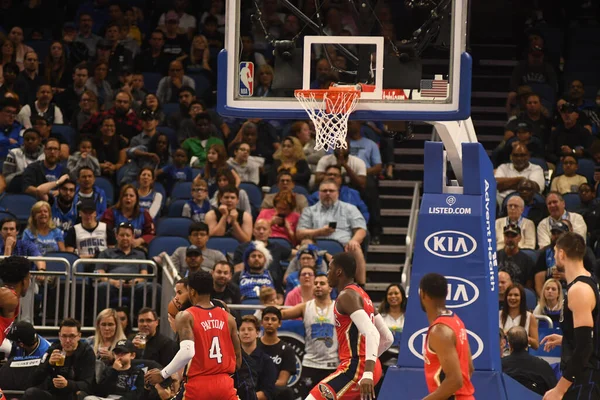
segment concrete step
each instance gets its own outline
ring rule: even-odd
[[[414,164],[396,163],[394,167],[395,170],[400,171],[404,170],[405,171],[423,171],[424,169],[424,165],[422,164]]]
[[[383,234],[386,235],[406,235],[407,233],[407,227],[384,227],[383,230]]]
[[[384,292],[387,288],[389,285],[389,283],[366,283],[365,288],[367,292]]]
[[[495,106],[472,106],[471,108],[471,112],[474,113],[499,114],[506,114],[506,109],[505,107]]]
[[[411,195],[379,195],[380,199],[389,200],[412,200],[413,196]]]
[[[402,267],[402,265],[398,264],[376,263],[367,263],[366,268],[368,273],[369,272],[400,272]]]
[[[369,245],[368,253],[385,253],[404,254],[406,251],[406,246],[404,245]]]
[[[384,180],[379,182],[379,186],[382,187],[393,187],[410,188],[414,188],[414,183],[415,185],[416,181],[406,180]]]
[[[502,127],[502,128],[508,123],[504,120],[474,120],[473,122],[475,129],[479,126],[484,127]]]
[[[505,92],[495,92],[489,91],[491,92],[485,91],[476,91],[472,92],[472,98],[487,98],[506,99],[507,97],[507,93]]]
[[[482,66],[492,66],[511,67],[515,67],[518,63],[518,61],[514,60],[503,60],[487,59],[483,59],[479,61],[479,65]]]
[[[424,153],[424,148],[395,148],[394,150],[394,154],[397,155],[421,155],[421,157]]]
[[[381,216],[410,216],[410,210],[406,209],[382,209],[381,212]]]

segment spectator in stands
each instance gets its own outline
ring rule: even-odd
[[[297,276],[300,268],[307,265],[313,267],[318,273],[327,273],[328,267],[328,262],[331,257],[325,250],[322,250],[317,247],[314,240],[310,238],[305,238],[300,243],[295,254],[286,269],[283,280],[286,285],[287,290],[294,287],[299,283]],[[294,283],[290,281],[294,279]]]
[[[535,315],[545,315],[552,319],[554,324],[558,324],[563,310],[563,299],[564,297],[561,282],[553,278],[549,278],[544,283],[542,290],[542,294],[539,298],[538,304],[532,313]]]
[[[22,176],[25,169],[31,164],[44,159],[43,147],[41,143],[41,136],[37,130],[31,128],[25,130],[23,134],[23,146],[9,150],[8,154],[2,168],[2,174],[6,180],[7,188],[7,192],[14,193],[22,193]]]
[[[81,325],[78,321],[69,318],[60,322],[59,335],[59,342],[52,344],[46,353],[43,361],[35,371],[32,379],[35,386],[26,390],[22,398],[27,400],[75,398],[76,394],[84,396],[92,391],[95,379],[94,375],[95,367],[95,356],[92,348],[81,340]],[[59,360],[62,366],[58,366]]]
[[[126,337],[119,322],[116,310],[111,308],[106,308],[98,313],[95,323],[95,333],[87,339],[87,343],[93,348],[96,358],[102,360],[105,364],[110,365],[116,360],[113,351],[119,341],[126,339]]]
[[[196,137],[189,138],[184,141],[182,145],[182,148],[187,151],[190,161],[194,155],[198,159],[194,166],[197,167],[202,168],[206,162],[207,150],[212,144],[219,144],[223,145],[223,141],[217,137],[211,136],[210,130],[211,118],[208,113],[201,113],[196,115],[195,119],[196,127]]]
[[[91,140],[84,137],[80,143],[80,154],[83,160],[90,160],[87,162],[81,162],[77,163],[73,162],[70,157],[69,161],[73,167],[68,168],[72,171],[72,174],[76,174],[78,183],[78,190],[76,194],[78,198],[92,198],[97,206],[97,212],[98,216],[102,215],[106,209],[107,201],[106,195],[103,189],[95,185],[95,176],[100,174],[99,164],[92,154],[93,150],[91,146]]]
[[[80,138],[79,146],[79,150],[69,157],[67,163],[67,167],[71,172],[71,177],[73,180],[78,179],[79,174],[81,169],[85,168],[92,172],[92,176],[101,174],[101,168],[98,159],[94,156],[93,143],[91,138],[85,136]]]
[[[522,249],[535,249],[537,237],[534,223],[530,220],[522,216],[525,207],[524,200],[519,196],[511,196],[507,201],[507,217],[498,218],[495,223],[497,240],[497,250],[502,250],[504,247],[504,236],[503,231],[504,227],[512,224],[516,225],[520,228],[521,238],[522,239],[519,243],[519,247]]]
[[[250,154],[253,159],[263,165],[269,165],[273,164],[273,153],[278,150],[280,146],[278,137],[275,128],[267,121],[254,118],[244,122],[233,139],[228,143],[228,149],[231,154],[236,143],[241,142],[247,142],[250,146]]]
[[[360,194],[357,190],[353,189],[348,186],[343,184],[345,178],[342,174],[342,170],[340,166],[336,165],[331,165],[325,168],[325,178],[335,181],[338,186],[340,187],[339,200],[353,205],[357,207],[367,223],[369,221],[370,215],[367,207],[361,198]],[[312,205],[316,204],[319,200],[319,192],[315,191],[309,198],[309,204]]]
[[[15,46],[11,41],[4,37],[0,43],[0,67],[6,65],[10,63],[15,63],[16,59],[16,55]],[[1,72],[0,74],[0,82],[4,83],[3,82],[3,77]],[[18,75],[18,70],[17,73]]]
[[[138,174],[138,187],[137,189],[139,197],[140,211],[147,211],[154,220],[159,214],[162,207],[163,199],[163,194],[155,189],[154,185],[155,185],[154,169],[147,167],[143,167]]]
[[[302,146],[307,161],[311,169],[312,170],[316,169],[316,166],[320,159],[326,155],[325,150],[315,150],[316,143],[314,138],[314,134],[311,130],[309,123],[305,121],[297,121],[290,127],[290,134],[297,138]]]
[[[288,192],[292,194],[295,199],[296,206],[294,211],[301,213],[303,209],[309,205],[306,197],[302,194],[294,192],[295,184],[292,176],[290,172],[286,170],[282,170],[278,175],[277,180],[277,184],[278,192]],[[261,204],[261,209],[270,209],[274,207],[274,199],[277,193],[264,194],[265,195]]]
[[[563,194],[574,192],[578,191],[580,185],[587,183],[587,178],[576,173],[578,168],[578,161],[576,157],[571,155],[565,155],[561,161],[564,173],[554,178],[551,183],[550,190]]]
[[[306,266],[300,268],[299,276],[300,285],[291,290],[286,296],[284,305],[289,306],[295,306],[301,303],[305,303],[313,299],[316,279],[315,278],[316,273],[314,268],[310,266]]]
[[[513,147],[518,143],[525,145],[529,151],[531,157],[541,159],[543,159],[545,155],[545,147],[543,142],[537,137],[532,137],[532,130],[529,124],[525,122],[520,122],[516,127],[516,135],[507,140],[497,159],[497,164],[501,164],[509,162]]]
[[[283,399],[292,398],[292,389],[287,387],[288,378],[296,373],[296,358],[293,348],[283,341],[278,336],[278,329],[281,327],[282,317],[281,311],[276,307],[270,305],[263,310],[261,321],[264,332],[262,337],[259,340],[258,345],[266,354],[270,356],[277,370],[277,379],[275,382],[275,399]]]
[[[83,400],[101,400],[105,398],[125,398],[133,400],[138,400],[143,398],[144,394],[144,371],[138,366],[132,366],[132,360],[136,358],[136,352],[133,343],[128,340],[124,339],[117,342],[116,346],[111,352],[114,359],[110,367],[105,368],[98,382],[95,394],[109,397],[87,396]]]
[[[234,179],[234,186],[239,187],[241,180],[234,168],[227,164],[227,152],[225,148],[222,144],[213,144],[208,148],[206,161],[201,174],[203,179],[207,182],[209,189],[209,195],[213,195],[216,191],[218,186],[217,183],[217,177],[218,171],[222,169],[229,170]],[[190,164],[194,167],[202,167],[196,164],[197,159],[193,156]]]
[[[61,41],[53,41],[50,46],[49,52],[44,63],[44,72],[43,74],[46,81],[52,88],[52,93],[62,93],[68,86],[71,81],[72,67],[67,60],[66,52]]]
[[[194,178],[194,172],[188,164],[187,154],[183,149],[179,148],[173,152],[172,162],[169,162],[156,170],[156,174],[166,187],[168,193],[170,193],[177,182],[192,182]],[[168,142],[169,138],[166,134],[160,133],[157,136],[156,141],[157,145],[166,149],[164,155],[170,157],[168,150],[169,146]]]
[[[15,50],[15,61],[21,69],[23,68],[27,53],[33,51],[32,48],[24,44],[24,33],[22,28],[18,26],[14,26],[8,33],[8,39],[13,43]]]
[[[48,84],[44,83],[39,85],[36,95],[36,100],[29,104],[26,104],[22,107],[17,116],[17,121],[22,124],[26,128],[31,128],[32,126],[31,116],[34,115],[41,116],[52,124],[62,124],[64,123],[62,111],[53,101],[52,87]]]
[[[407,298],[405,290],[401,284],[393,283],[386,288],[385,296],[379,306],[378,311],[382,316],[384,321],[394,336],[394,342],[393,346],[398,349],[400,344],[400,340],[403,329],[407,304]]]
[[[269,185],[273,185],[277,183],[277,176],[280,171],[287,170],[291,172],[295,184],[307,188],[311,173],[310,169],[306,161],[303,149],[298,139],[292,136],[289,136],[282,140],[281,147],[277,150],[273,156],[274,160],[275,160],[270,170],[268,179]]]
[[[154,361],[163,366],[168,365],[177,352],[178,348],[177,343],[173,340],[165,336],[158,332],[159,317],[155,310],[145,307],[140,310],[138,314],[138,324],[139,332],[146,335],[145,348],[137,335],[133,340],[133,343],[136,348],[137,357]]]
[[[274,77],[274,70],[270,65],[265,63],[259,67],[257,73],[258,77],[256,85],[253,96],[256,97],[272,97],[276,96],[275,92],[271,89]]]
[[[539,347],[539,343],[538,324],[536,319],[531,312],[527,311],[526,297],[525,290],[522,285],[515,283],[507,289],[505,295],[505,301],[502,310],[499,312],[500,326],[505,332],[514,326],[522,326],[527,332],[529,346],[535,350]]]
[[[506,291],[509,287],[513,285],[512,277],[508,271],[499,268],[498,276],[499,282],[498,288],[499,287],[498,293],[499,297],[499,309],[502,310],[504,306]]]
[[[252,217],[250,213],[246,212],[238,207],[239,201],[239,190],[233,186],[228,186],[219,190],[217,197],[219,202],[219,206],[212,209],[205,215],[205,221],[209,228],[210,236],[220,236],[233,237],[243,244],[251,239],[252,227]]]
[[[208,197],[208,185],[199,175],[192,181],[191,194],[192,199],[186,201],[182,209],[182,216],[185,217],[190,218],[196,222],[204,222],[206,213],[211,210],[211,206]]]
[[[89,52],[89,57],[94,57],[96,53],[96,48],[98,43],[102,38],[92,32],[92,28],[94,23],[91,13],[85,12],[79,13],[79,20],[78,31],[77,35],[74,40],[76,42],[80,42],[86,45]]]
[[[195,136],[196,127],[195,120],[196,115],[205,112],[205,107],[201,101],[197,100],[191,100],[189,106],[185,107],[185,111],[178,111],[174,113],[171,113],[168,119],[168,123],[171,124],[177,125],[176,132],[177,139],[180,144],[184,142],[187,139]],[[213,136],[218,135],[218,130],[214,123],[212,123],[210,128]],[[182,94],[180,90],[180,97],[186,98],[190,96],[190,92],[185,91]],[[180,108],[184,107],[181,103]],[[222,125],[227,126],[224,122]],[[210,116],[213,118],[214,114]]]
[[[23,140],[20,136],[20,133],[23,128],[19,122],[17,122],[15,118],[19,109],[19,102],[14,99],[4,98],[0,100],[0,158],[6,158],[9,150],[18,148],[23,144]]]
[[[242,317],[239,332],[244,361],[248,364],[247,370],[242,366],[240,373],[246,372],[248,376],[247,380],[251,382],[256,398],[265,399],[269,399],[274,398],[275,392],[275,382],[278,376],[277,370],[269,355],[265,353],[263,349],[258,346],[258,339],[260,331],[260,324],[258,319],[252,315],[246,315]],[[238,393],[243,394],[238,381]],[[246,399],[253,398],[252,396]]]
[[[272,257],[270,252],[260,240],[250,242],[245,251],[243,257],[243,271],[239,271],[234,274],[233,280],[239,287],[242,300],[255,300],[259,298],[261,288],[265,286],[275,288],[275,282],[267,268],[272,263]]]
[[[559,110],[562,122],[552,133],[547,150],[546,158],[549,162],[556,163],[564,156],[569,155],[574,155],[580,158],[586,157],[590,157],[589,149],[592,143],[592,137],[589,131],[585,128],[577,123],[579,116],[578,112],[574,105],[566,103],[561,106]]]
[[[539,139],[544,146],[549,143],[552,122],[544,112],[540,97],[538,94],[532,93],[526,94],[526,107],[524,112],[523,112],[515,118],[509,121],[505,128],[505,140],[515,136],[519,129],[520,124],[526,124],[530,130],[529,131],[533,138]],[[537,153],[532,151],[532,155]]]
[[[60,142],[55,138],[48,138],[44,150],[45,159],[34,162],[27,166],[23,174],[23,192],[44,200],[48,200],[48,193],[51,189],[55,189],[68,179],[70,171],[59,163]]]
[[[191,47],[188,55],[182,60],[186,74],[203,75],[211,81],[214,81],[211,64],[211,56],[208,41],[204,35],[195,35],[192,40]],[[202,88],[198,88],[199,91]]]
[[[107,209],[101,218],[101,222],[106,223],[108,228],[114,230],[117,235],[118,233],[117,229],[121,224],[126,223],[132,226],[134,233],[134,238],[132,241],[132,247],[146,247],[155,235],[155,230],[152,218],[147,211],[142,211],[139,204],[139,196],[134,186],[129,184],[121,186],[118,202],[112,207]]]
[[[32,104],[36,99],[36,94],[39,87],[43,82],[43,78],[39,73],[39,59],[37,54],[32,50],[30,50],[25,53],[23,64],[24,68],[19,74],[14,85],[15,92],[18,94],[21,104]],[[17,65],[18,63],[18,53],[17,51]]]
[[[98,204],[94,202],[91,198],[82,198],[78,208],[81,222],[71,227],[66,231],[64,243],[66,252],[75,252],[81,258],[93,258],[97,257],[99,253],[109,248],[113,248],[116,244],[116,239],[114,231],[108,228],[104,222],[97,222],[97,210]]]
[[[250,145],[244,142],[240,142],[234,146],[233,150],[234,156],[228,159],[227,163],[236,173],[238,175],[241,182],[251,182],[257,185],[259,184],[260,177],[259,172],[259,165],[250,160],[249,161],[250,151]]]
[[[77,210],[77,202],[75,198],[75,191],[76,189],[75,182],[69,179],[61,179],[57,191],[49,196],[48,200],[51,205],[51,214],[55,225],[65,233],[74,225],[78,217]],[[52,186],[50,182],[43,191],[49,190],[48,185]]]
[[[586,239],[587,229],[584,220],[581,215],[566,210],[564,199],[560,193],[551,191],[546,197],[546,204],[549,214],[549,216],[541,221],[537,226],[538,246],[541,248],[547,245],[551,242],[551,231],[554,224],[563,220],[569,220],[573,228],[574,232],[579,234]]]
[[[197,28],[196,18],[186,12],[189,7],[189,0],[175,0],[173,4],[174,9],[162,14],[158,21],[159,28],[165,30],[168,28],[168,21],[174,14],[177,18],[177,32],[188,35],[190,39],[195,32]]]
[[[218,250],[208,248],[207,244],[209,237],[209,227],[203,222],[193,222],[188,229],[188,239],[191,244],[199,249],[202,256],[201,267],[203,270],[211,272],[215,263],[226,260],[226,257]],[[178,248],[177,248],[171,256],[174,265],[181,275],[186,275],[188,267],[186,259],[187,247],[183,246]]]
[[[152,298],[152,283],[144,278],[126,278],[122,279],[100,278],[98,285],[98,302],[101,304],[106,304],[107,296],[111,296],[109,304],[116,303],[119,297],[119,291],[121,287],[124,293],[128,293],[133,286],[135,296],[134,305],[134,309],[138,310],[147,304],[151,304]],[[113,248],[109,248],[99,253],[98,258],[102,259],[121,260],[146,260],[146,254],[141,250],[134,248],[134,227],[130,224],[125,222],[118,225],[116,232],[117,245]],[[137,274],[148,275],[148,269],[146,264],[99,264],[96,268],[98,274],[112,273],[131,274]],[[157,298],[160,298],[160,285],[157,283]]]
[[[167,75],[173,56],[170,54],[165,53],[164,49],[166,36],[164,32],[156,28],[151,34],[148,42],[150,47],[138,54],[135,60],[135,70],[150,73],[157,73],[163,76]]]
[[[296,228],[301,215],[294,211],[296,207],[295,198],[291,192],[280,192],[276,194],[273,202],[275,207],[268,209],[263,209],[259,214],[256,221],[263,219],[269,221],[271,228],[271,232],[270,237],[287,239],[292,245],[296,245]]]
[[[8,62],[1,67],[3,78],[2,86],[0,86],[0,98],[5,98],[7,94],[12,93],[13,95],[16,94],[15,89],[15,85],[17,77],[20,72],[19,68],[16,63],[12,62]]]
[[[179,16],[175,11],[171,10],[165,14],[165,41],[164,52],[178,58],[185,55],[190,47],[187,33],[180,33],[178,28],[179,20]]]
[[[109,66],[107,61],[98,60],[93,65],[93,75],[89,77],[85,85],[85,89],[91,91],[96,96],[98,109],[109,110],[112,106],[113,98],[114,94],[111,85],[107,79],[108,70]],[[93,131],[93,128],[88,128],[88,131],[83,131],[88,133]],[[83,129],[89,121],[79,128]],[[103,43],[99,43],[103,46],[107,46]]]
[[[509,224],[503,227],[504,239],[505,244],[503,249],[497,251],[498,266],[504,270],[509,272],[513,281],[529,288],[533,288],[534,262],[529,256],[520,250],[519,243],[522,237],[521,230],[518,225],[513,224]]]
[[[57,227],[52,219],[51,208],[47,202],[43,201],[37,201],[32,207],[27,227],[23,233],[23,240],[33,243],[39,250],[43,256],[50,252],[63,251],[65,250],[63,234],[62,230]]]
[[[113,87],[116,87],[118,82],[118,77],[122,75],[124,71],[131,71],[133,67],[133,53],[125,47],[119,40],[121,25],[118,21],[108,22],[105,31],[105,39],[99,41],[97,47],[97,59],[107,62],[109,67],[107,79]]]
[[[597,105],[591,101],[585,100],[585,89],[583,81],[577,79],[570,81],[567,101],[577,107],[578,111],[583,112],[591,122],[592,128],[592,134],[597,135],[600,128],[600,117]]]
[[[85,90],[85,85],[90,75],[88,63],[82,62],[75,66],[74,70],[71,77],[72,84],[68,84],[65,89],[57,94],[55,99],[63,114],[65,121],[70,121],[75,130],[78,131],[83,122],[79,125],[73,125],[73,118],[78,115],[80,108],[92,106],[89,104],[83,104],[81,100]]]
[[[269,252],[271,261],[267,264],[267,268],[270,272],[276,284],[276,288],[281,289],[283,270],[280,262],[288,260],[291,256],[291,249],[279,243],[269,240],[271,233],[271,224],[268,220],[257,219],[252,232],[254,241],[262,243]],[[235,251],[233,258],[233,262],[236,272],[242,271],[245,265],[244,261],[246,252],[253,245],[242,241]]]
[[[67,160],[69,156],[70,152],[69,144],[65,137],[60,133],[56,132],[52,132],[52,122],[48,119],[42,116],[34,115],[31,119],[33,126],[33,128],[39,131],[42,139],[42,144],[46,145],[47,139],[51,137],[58,139],[60,146],[59,154],[60,160]]]
[[[503,164],[496,169],[495,174],[497,185],[497,203],[501,204],[506,196],[517,189],[520,182],[527,179],[534,181],[538,186],[538,192],[541,192],[545,186],[545,180],[543,171],[540,166],[530,163],[530,154],[528,148],[524,145],[519,143],[514,146],[510,157],[512,162]]]
[[[211,205],[215,207],[219,204],[218,195],[218,191],[223,189],[229,186],[237,187],[238,182],[236,180],[230,168],[222,168],[216,171],[215,178],[216,176],[217,189],[212,196],[210,200]],[[239,200],[238,207],[242,210],[252,215],[252,209],[248,195],[244,189],[239,189]],[[211,188],[212,187],[208,186],[209,196],[211,195]]]
[[[595,192],[588,183],[584,183],[579,186],[578,192],[580,197],[580,204],[576,212],[582,216],[586,224],[588,235],[587,242],[593,245],[598,239],[600,224],[600,199],[596,199]]]
[[[241,297],[240,290],[237,285],[232,282],[234,272],[233,265],[223,258],[223,259],[216,262],[212,270],[213,282],[213,290],[210,298],[215,298],[222,301],[226,304],[241,304]]]
[[[148,93],[144,95],[144,96],[141,102],[140,107],[141,111],[145,109],[150,111],[156,115],[156,119],[159,121],[159,125],[166,125],[166,116],[162,109],[162,105],[158,99],[155,93]]]
[[[128,337],[131,335],[132,331],[131,327],[130,308],[126,306],[121,306],[114,308],[117,312],[118,318],[125,336]]]
[[[70,122],[71,127],[77,132],[79,132],[83,126],[87,123],[94,114],[98,112],[98,97],[94,92],[89,90],[84,87],[84,90],[79,99],[78,96],[78,106],[74,107]]]
[[[168,118],[168,126],[177,131],[181,128],[184,120],[191,117],[190,113],[191,107],[193,102],[197,101],[195,90],[189,86],[182,86],[179,90],[178,95],[179,111],[171,114]],[[178,133],[178,137],[180,142],[187,136]],[[192,122],[193,126],[194,136],[190,135],[189,137],[195,136],[195,118]],[[202,106],[204,112],[205,107]]]
[[[121,136],[129,140],[142,131],[141,121],[131,107],[132,105],[132,96],[128,92],[120,91],[115,97],[115,107],[113,107],[104,112],[94,114],[86,124],[82,128],[82,133],[95,133],[98,128],[103,122],[106,117],[112,116],[116,127],[116,132]]]
[[[510,355],[502,358],[502,371],[530,390],[540,395],[544,395],[548,391],[556,386],[557,380],[554,371],[548,362],[533,355],[530,355],[528,351],[529,343],[528,333],[526,329],[521,326],[514,326],[507,331]]]
[[[253,62],[256,67],[259,68],[267,63],[265,57],[259,52],[255,51],[255,45],[254,37],[250,33],[246,33],[241,35],[241,48],[240,61],[244,61]]]
[[[198,246],[191,245],[186,248],[185,255],[185,262],[187,267],[187,271],[185,273],[186,278],[191,273],[199,271],[201,267],[203,260],[203,256],[202,252]]]
[[[10,328],[6,338],[12,342],[12,349],[9,357],[30,357],[41,358],[47,351],[51,344],[44,338],[37,333],[34,327],[31,323],[23,321],[15,321]]]
[[[221,25],[218,18],[212,15],[206,17],[203,24],[202,34],[208,39],[209,46],[212,50],[219,51],[224,48],[224,35],[222,31],[224,30],[224,24]]]
[[[195,90],[195,81],[188,76],[184,75],[183,64],[179,61],[176,60],[171,62],[169,66],[168,75],[162,78],[158,84],[157,95],[159,101],[164,104],[169,103],[177,103],[179,91],[182,87],[190,87]]]
[[[528,218],[537,226],[541,220],[545,218],[548,214],[547,208],[544,202],[537,202],[534,195],[538,192],[538,188],[537,183],[527,179],[520,182],[517,187],[519,195],[524,201],[524,210],[521,215],[524,218]]]
[[[365,162],[359,158],[350,154],[348,149],[339,148],[335,149],[333,154],[326,155],[319,160],[316,169],[315,184],[318,185],[325,177],[326,167],[333,165],[337,165],[343,168],[342,172],[346,179],[346,183],[360,192],[364,191],[366,187],[367,175],[367,170]]]
[[[127,154],[126,152],[128,140],[116,133],[116,125],[115,118],[111,116],[106,116],[99,125],[99,135],[97,135],[93,147],[96,151],[96,155],[99,161],[103,176],[111,177],[124,165],[127,159]]]

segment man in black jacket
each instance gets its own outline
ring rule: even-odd
[[[137,334],[133,340],[133,344],[136,348],[137,358],[154,361],[158,363],[163,367],[167,366],[174,357],[178,350],[178,344],[173,340],[159,333],[158,328],[159,323],[158,314],[152,308],[144,307],[138,312],[138,325],[140,333],[146,334],[146,341],[144,345]]]
[[[45,159],[33,163],[28,166],[23,173],[23,192],[37,197],[41,200],[48,201],[48,192],[52,189],[57,190],[60,184],[69,178],[69,172],[67,168],[59,164],[60,144],[59,140],[55,138],[48,138],[44,148]],[[42,187],[41,186],[50,182],[50,188]],[[40,192],[45,193],[40,196]]]
[[[32,378],[34,386],[26,390],[21,400],[71,400],[78,394],[90,393],[95,380],[95,355],[92,348],[81,339],[81,324],[76,320],[68,318],[60,322],[59,335],[59,342],[52,345],[42,358],[43,362],[35,371]]]
[[[258,345],[258,337],[260,330],[260,324],[257,318],[252,315],[247,315],[242,317],[239,333],[242,350],[243,362],[242,366],[238,371],[236,379],[236,389],[241,400],[252,400],[258,397],[263,398],[272,399],[275,394],[275,382],[277,379],[277,369],[268,354],[263,351]]]

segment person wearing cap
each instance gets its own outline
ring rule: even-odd
[[[104,222],[97,222],[97,204],[90,198],[83,198],[79,204],[79,215],[81,222],[70,228],[65,235],[65,250],[68,252],[75,252],[81,258],[93,258],[99,255],[103,251],[109,248],[113,248],[117,243],[115,235],[113,230],[108,228]]]
[[[576,157],[571,155],[565,155],[561,161],[563,168],[563,174],[554,177],[551,183],[550,190],[558,192],[562,194],[576,192],[578,191],[580,185],[588,182],[586,177],[583,176],[576,173],[578,169],[578,161]]]
[[[187,34],[190,39],[197,29],[197,22],[195,17],[185,12],[189,6],[189,0],[175,0],[173,4],[174,9],[168,11],[160,16],[158,23],[159,28],[165,31],[167,27],[166,25],[167,21],[176,19],[177,21],[178,32]]]
[[[538,165],[530,163],[530,154],[528,148],[521,143],[517,143],[512,149],[510,158],[511,162],[500,165],[495,171],[494,175],[496,179],[497,187],[497,203],[501,205],[507,195],[515,191],[521,181],[527,179],[532,180],[538,184],[538,192],[542,192],[545,188],[545,179],[543,169]]]
[[[503,227],[504,245],[503,249],[497,251],[498,267],[510,272],[513,282],[523,285],[524,287],[533,288],[534,269],[535,267],[534,263],[530,256],[519,250],[519,243],[521,240],[521,228],[516,224],[510,224]]]
[[[8,186],[6,192],[15,193],[21,193],[22,189],[22,175],[25,169],[31,164],[44,159],[43,146],[41,143],[41,134],[35,129],[31,128],[25,130],[23,134],[23,145],[17,148],[10,149],[2,168],[2,173]]]
[[[528,124],[531,131],[532,136],[537,138],[545,145],[549,142],[550,132],[552,125],[552,121],[548,114],[548,110],[542,105],[540,95],[533,93],[527,93],[525,96],[525,109],[517,116],[509,121],[505,127],[505,141],[515,136],[517,132],[517,128],[520,123],[524,123]]]
[[[555,163],[559,162],[562,157],[568,155],[573,155],[580,158],[588,158],[592,156],[589,151],[593,140],[593,138],[589,130],[579,123],[580,115],[575,105],[563,101],[559,107],[560,121],[551,135],[547,149],[546,158],[549,162]]]
[[[185,75],[183,65],[180,61],[174,60],[169,65],[168,76],[163,77],[159,82],[156,94],[160,103],[164,104],[169,103],[177,103],[179,91],[182,87],[190,87],[195,89],[195,81],[191,78]]]
[[[101,400],[114,398],[117,396],[122,399],[133,400],[141,399],[144,393],[144,373],[141,368],[132,365],[132,360],[136,359],[136,348],[130,340],[121,340],[116,343],[113,353],[115,360],[111,366],[103,370],[102,375],[93,391],[94,395],[84,397],[84,400]]]
[[[521,240],[518,246],[523,249],[535,249],[537,239],[535,226],[533,221],[522,216],[525,204],[523,199],[519,196],[511,196],[507,202],[507,217],[503,217],[496,219],[497,250],[500,250],[504,248],[504,240],[503,229],[507,226],[511,224],[517,225],[520,228]]]
[[[531,157],[541,159],[545,158],[545,150],[543,142],[537,137],[532,136],[532,132],[531,125],[527,122],[522,121],[515,125],[516,135],[507,140],[505,145],[497,159],[498,164],[501,164],[510,161],[510,155],[514,146],[518,143],[525,145],[529,150]]]
[[[250,242],[243,255],[244,264],[244,270],[240,272],[235,273],[232,281],[238,285],[243,300],[255,300],[259,298],[261,288],[266,287],[276,288],[276,282],[267,268],[271,264],[272,260],[271,254],[262,241],[257,240]]]
[[[581,215],[574,212],[567,211],[565,207],[565,202],[561,194],[557,192],[551,191],[546,197],[546,204],[549,216],[541,221],[537,226],[538,246],[541,248],[552,242],[551,237],[551,229],[554,223],[564,220],[569,220],[572,227],[572,231],[581,235],[582,237],[587,238],[587,226],[585,225],[585,221]]]
[[[12,342],[12,349],[9,357],[36,357],[41,358],[51,345],[47,340],[39,335],[31,323],[24,321],[14,322],[6,338]]]
[[[187,277],[191,273],[195,272],[201,269],[201,265],[203,260],[202,250],[201,252],[200,248],[194,245],[191,245],[186,248],[186,256],[185,258],[188,269],[185,275]]]
[[[178,58],[184,55],[189,51],[190,47],[189,41],[190,39],[186,33],[181,33],[178,28],[179,20],[179,15],[172,10],[171,10],[166,13],[165,18],[164,30],[166,37],[164,51]]]
[[[126,151],[127,157],[132,161],[126,165],[126,171],[122,180],[120,183],[131,183],[135,181],[143,168],[148,167],[154,169],[160,162],[160,157],[155,153],[149,152],[150,143],[157,132],[158,120],[159,114],[148,109],[143,109],[139,115],[142,127],[142,132],[132,138],[130,142],[130,146]]]

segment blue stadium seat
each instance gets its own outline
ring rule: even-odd
[[[113,183],[107,178],[103,176],[98,176],[100,177],[96,177],[95,185],[102,189],[105,193],[108,207],[114,204],[115,190]]]
[[[192,168],[192,178],[195,179],[195,178],[203,173],[203,169],[201,168]]]
[[[70,265],[69,271],[73,265],[79,258],[76,254],[69,252],[63,252],[57,251],[59,252],[49,252],[45,255],[49,257],[60,258],[64,258],[68,260]],[[48,271],[64,271],[65,266],[61,263],[54,261],[46,261],[46,267]],[[92,266],[92,263],[87,265]]]
[[[144,78],[144,86],[150,94],[151,93],[156,93],[160,79],[163,77],[160,73],[155,73],[147,72],[142,74]]]
[[[274,237],[269,237],[268,241],[270,242],[277,243],[286,248],[291,250],[292,246],[292,245],[288,240],[284,238]]]
[[[195,90],[197,98],[202,98],[209,92],[211,87],[211,83],[209,79],[205,75],[199,74],[192,74],[188,75],[194,80],[195,84]]]
[[[170,217],[159,219],[156,223],[156,235],[161,237],[164,236],[175,236],[184,238],[188,238],[188,230],[193,221],[189,218],[181,217]]]
[[[4,210],[0,210],[0,222],[2,219],[9,218],[13,218],[18,219],[16,216],[16,215],[9,211]]]
[[[544,171],[548,171],[548,166],[545,160],[541,158],[530,158],[530,163],[536,165],[540,166]]]
[[[260,210],[260,208],[262,201],[262,192],[260,188],[255,184],[251,182],[241,182],[239,188],[244,190],[247,194],[252,207],[256,210]]]
[[[529,256],[534,263],[537,261],[538,255],[537,251],[532,249],[521,249],[519,250],[528,256]]]
[[[190,199],[192,198],[191,193],[192,182],[177,182],[174,186],[171,193],[171,200],[186,199]]]
[[[167,217],[181,217],[182,215],[182,209],[186,202],[186,200],[180,199],[181,200],[176,200],[171,203],[168,207]]]
[[[207,245],[208,248],[221,251],[222,253],[226,255],[229,253],[234,253],[240,243],[234,238],[230,237],[220,237],[214,236],[209,238]]]
[[[568,211],[573,212],[577,211],[581,205],[581,200],[579,194],[580,193],[567,193],[562,195],[565,202],[565,207]]]
[[[148,254],[149,258],[159,255],[163,251],[171,255],[177,248],[184,246],[189,246],[190,244],[188,240],[181,237],[171,236],[156,236],[150,243],[148,249]]]
[[[528,288],[525,288],[526,298],[527,308],[529,311],[533,311],[537,305],[537,298],[536,293],[532,290]]]
[[[337,253],[344,252],[344,248],[342,244],[339,242],[335,240],[329,239],[318,239],[316,242],[317,247],[318,247],[323,250],[326,250],[329,254],[333,255]]]
[[[72,152],[76,149],[77,143],[77,134],[73,128],[67,125],[52,125],[52,131],[61,135],[67,141],[70,148]]]
[[[162,109],[165,115],[168,117],[173,114],[179,111],[180,111],[180,105],[177,103],[167,103],[162,105]]]
[[[32,206],[37,202],[36,198],[27,194],[11,194],[9,193],[4,195],[0,201],[0,206],[6,208],[4,209],[8,211],[15,215],[20,222],[26,222],[29,218]]]
[[[594,180],[595,164],[593,160],[587,159],[578,159],[578,165],[577,174],[584,176],[590,184],[594,185]],[[555,176],[563,175],[564,173],[562,162],[557,164]]]

